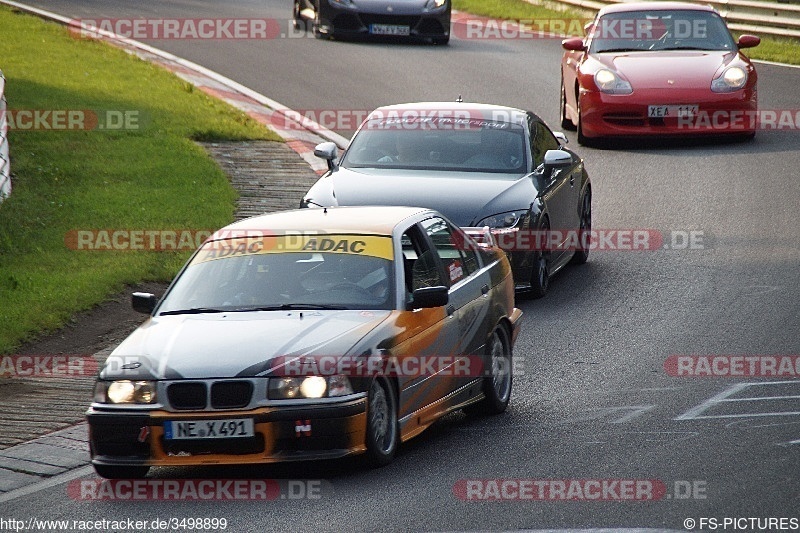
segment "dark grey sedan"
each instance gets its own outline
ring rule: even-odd
[[[461,226],[490,227],[500,245],[509,255],[517,289],[538,298],[546,293],[550,277],[569,263],[585,263],[591,244],[591,184],[582,159],[564,146],[566,139],[562,134],[555,133],[533,112],[508,107],[473,103],[427,102],[381,107],[372,112],[360,127],[339,160],[334,143],[324,143],[316,147],[315,154],[329,161],[329,171],[316,182],[303,198],[300,207],[317,207],[359,205],[397,205],[420,206],[437,210]]]

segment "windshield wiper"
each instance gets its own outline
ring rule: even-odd
[[[659,51],[687,50],[696,50],[717,51],[721,49],[711,49],[706,47],[686,46],[671,46],[673,47],[668,47],[657,49]]]
[[[646,51],[648,50],[644,50],[638,49],[632,48],[612,48],[608,49],[599,50],[595,53],[602,53],[625,52]]]
[[[159,315],[168,315],[191,314],[216,313],[226,312],[230,310],[223,309],[202,307],[192,308],[160,312]]]
[[[236,309],[234,311],[267,311],[290,310],[344,310],[348,308],[340,305],[316,304],[292,303],[286,303],[288,304],[283,304],[271,306],[258,306]]]

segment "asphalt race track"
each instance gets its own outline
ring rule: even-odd
[[[800,378],[671,377],[663,367],[670,355],[800,355],[800,176],[800,130],[760,131],[751,143],[622,144],[606,150],[578,147],[574,133],[567,133],[593,179],[594,229],[657,230],[667,247],[649,251],[597,250],[583,267],[569,267],[553,280],[550,294],[540,301],[520,300],[526,318],[514,353],[518,361],[511,404],[507,414],[489,419],[452,415],[403,447],[394,463],[380,470],[366,470],[356,461],[259,468],[155,471],[157,477],[324,479],[319,499],[280,498],[271,502],[87,502],[70,499],[63,483],[4,504],[3,515],[78,519],[227,517],[230,531],[315,530],[416,530],[642,528],[684,530],[685,518],[766,517],[800,518]],[[557,130],[560,39],[463,40],[455,36],[448,47],[413,44],[322,41],[291,32],[289,0],[161,1],[49,0],[29,3],[74,18],[268,18],[277,20],[285,36],[266,40],[157,40],[146,42],[223,74],[295,110],[339,110],[342,116],[390,103],[456,99],[516,106],[534,110]],[[660,480],[668,493],[656,501],[465,501],[458,497],[466,480],[513,479],[547,480]],[[800,106],[800,69],[758,63],[760,108],[797,111]],[[690,232],[703,241],[692,248],[681,245]],[[348,137],[346,124],[331,128]]]

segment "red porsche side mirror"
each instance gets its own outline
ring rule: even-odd
[[[738,40],[737,44],[740,49],[745,48],[751,48],[759,45],[761,41],[759,37],[752,35],[745,34],[740,36]]]
[[[576,51],[585,51],[586,47],[582,38],[578,37],[570,38],[562,40],[562,46],[565,50]]]

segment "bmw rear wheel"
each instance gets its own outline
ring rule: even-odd
[[[483,377],[482,388],[484,398],[478,403],[465,407],[464,411],[470,414],[499,414],[505,411],[508,405],[510,398],[513,378],[512,373],[512,350],[507,332],[502,326],[498,326],[493,333],[488,345],[487,356],[487,374]]]

